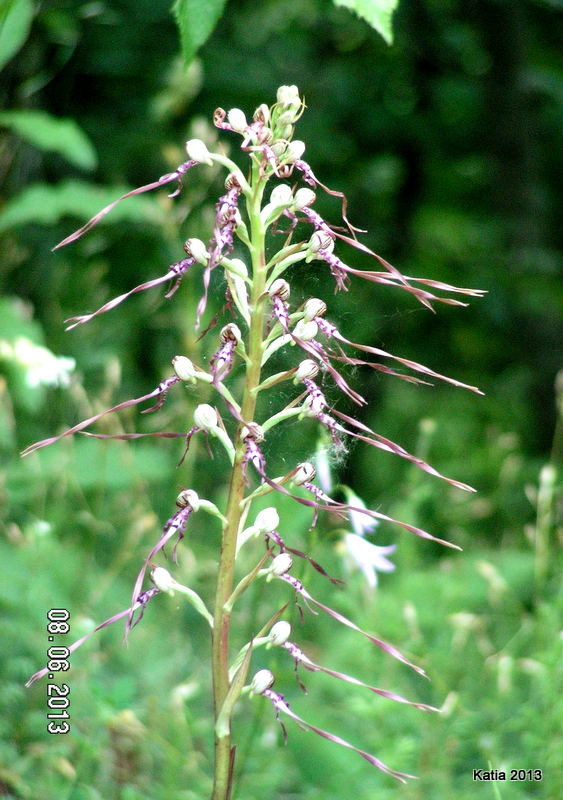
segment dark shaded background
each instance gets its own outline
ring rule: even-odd
[[[379,346],[484,389],[483,399],[448,386],[419,389],[368,373],[354,376],[372,402],[362,418],[376,430],[428,458],[440,471],[476,486],[480,494],[469,499],[414,474],[402,463],[359,447],[338,467],[335,479],[354,486],[366,501],[455,541],[472,554],[486,552],[498,569],[498,546],[518,587],[508,618],[540,613],[550,583],[545,554],[537,558],[537,485],[541,466],[558,457],[554,382],[560,359],[561,117],[563,90],[560,50],[563,26],[558,2],[402,0],[395,18],[395,44],[390,49],[364,22],[323,0],[230,2],[216,32],[186,73],[180,62],[177,32],[166,1],[123,0],[111,3],[39,3],[29,39],[0,76],[5,108],[45,110],[58,117],[72,117],[90,137],[99,157],[95,170],[82,173],[59,155],[41,152],[6,130],[1,135],[0,164],[5,210],[31,185],[52,186],[78,178],[118,195],[123,189],[152,181],[184,159],[181,143],[193,135],[215,142],[210,119],[215,107],[253,109],[261,102],[272,103],[277,85],[297,83],[309,106],[297,130],[314,171],[328,186],[347,192],[351,220],[369,232],[363,241],[406,273],[489,290],[467,309],[438,308],[435,316],[396,290],[356,282],[348,293],[334,297],[328,276],[318,265],[294,274],[294,295],[321,295],[348,338]],[[22,325],[54,352],[76,358],[78,372],[69,390],[28,390],[8,364],[2,384],[3,524],[23,593],[29,592],[28,570],[46,563],[37,550],[38,523],[48,522],[54,583],[35,587],[20,623],[29,629],[61,587],[77,602],[82,592],[95,604],[107,579],[113,603],[123,603],[139,556],[136,546],[169,515],[176,484],[189,485],[194,473],[202,495],[221,484],[224,464],[203,462],[203,451],[176,474],[177,451],[155,443],[126,456],[92,450],[90,441],[60,446],[32,464],[18,462],[16,451],[101,407],[150,390],[168,371],[167,362],[177,351],[204,360],[215,342],[197,343],[191,321],[200,286],[185,281],[173,302],[161,301],[158,290],[129,299],[120,309],[65,335],[63,319],[98,307],[109,298],[159,274],[182,255],[182,240],[192,235],[207,239],[222,177],[202,169],[176,202],[158,195],[149,206],[117,214],[75,245],[52,254],[50,248],[88,217],[86,211],[66,212],[49,224],[36,224],[33,208],[24,224],[5,226],[0,257],[1,291]],[[108,678],[102,741],[86,728],[81,743],[83,786],[104,786],[105,797],[134,798],[140,769],[119,736],[138,741],[120,716],[139,696],[128,684],[121,695]],[[462,767],[443,763],[434,751],[424,797],[472,796],[467,767],[497,753],[475,746]],[[11,796],[29,796],[29,748],[39,737],[33,722],[21,723],[17,751],[6,750],[24,784],[0,774]],[[312,424],[308,439],[291,427],[271,443],[269,457],[275,467],[314,450],[317,432]],[[444,572],[441,549],[401,543],[402,565],[417,570],[428,561],[430,585]],[[155,424],[124,414],[127,430],[173,426],[195,402],[179,397]],[[10,673],[17,686],[36,668],[41,646],[31,630],[21,659]],[[307,792],[324,769],[302,767],[300,777],[271,777],[295,786],[279,797],[321,797]],[[211,579],[214,551],[205,540],[197,574],[205,587]],[[327,219],[338,222],[339,203],[322,195],[318,206]],[[420,743],[410,738],[386,760],[409,759]],[[458,653],[459,665],[479,674],[482,656]],[[498,730],[508,711],[475,723],[475,730]],[[506,622],[494,604],[488,610],[499,625],[496,648],[502,652]],[[351,266],[368,269],[372,265],[356,252],[344,254]],[[395,588],[397,604],[416,601],[403,583]],[[87,752],[96,740],[112,768]],[[449,673],[437,689],[442,698],[457,680]],[[208,731],[196,730],[192,750],[204,747]],[[166,722],[158,735],[186,737]],[[33,702],[14,689],[14,708]],[[323,797],[341,797],[343,790],[325,785]],[[171,775],[186,769],[161,757]],[[257,793],[259,768],[247,754]],[[397,539],[390,529],[381,532],[383,544]],[[44,754],[41,769],[58,774]],[[555,797],[545,785],[525,788]],[[104,432],[120,431],[119,423],[108,422]],[[463,721],[452,740],[464,741]],[[174,781],[162,796],[176,798]],[[14,599],[7,592],[3,600],[9,613]],[[216,285],[214,312],[223,300]],[[70,548],[66,564],[57,547]],[[160,665],[163,682],[172,666]]]
[[[561,86],[558,53],[560,19],[550,3],[402,3],[396,18],[396,44],[390,49],[363,22],[322,2],[229,4],[223,21],[186,78],[177,62],[177,34],[165,3],[110,4],[45,3],[40,6],[29,42],[3,73],[8,107],[45,109],[57,116],[75,118],[93,141],[100,157],[95,182],[141,184],[170,167],[169,150],[180,145],[195,114],[208,120],[215,106],[252,108],[271,96],[279,83],[299,83],[310,109],[301,122],[300,134],[308,143],[308,159],[329,184],[346,189],[354,221],[369,230],[367,242],[407,272],[488,289],[490,296],[467,311],[444,311],[435,317],[394,293],[361,286],[348,298],[339,298],[343,314],[356,307],[359,298],[377,312],[353,322],[359,333],[374,331],[386,344],[472,382],[479,379],[489,398],[478,406],[483,418],[520,434],[526,451],[538,457],[548,452],[553,434],[553,380],[557,366],[558,234],[560,168],[558,117]],[[75,293],[102,291],[82,274],[63,281],[56,275],[89,246],[47,257],[48,248],[74,224],[66,218],[56,230],[26,229],[26,251],[4,266],[5,292],[31,300],[51,342],[74,352],[76,338],[61,335],[60,314],[78,313]],[[111,260],[102,281],[109,294],[131,284],[129,278],[150,276],[163,247],[156,230],[107,228],[104,257]],[[77,173],[58,156],[45,156],[12,139],[4,143],[2,170],[7,197],[33,181],[55,182]],[[105,319],[97,328],[102,337],[115,320]],[[327,214],[338,214],[334,204],[323,202]],[[149,364],[155,373],[162,369],[159,359]]]

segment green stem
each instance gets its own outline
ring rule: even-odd
[[[307,251],[302,249],[282,260],[271,272],[268,283],[271,284],[274,280],[282,275],[287,268],[293,264],[297,263],[305,258]]]
[[[302,405],[290,408],[286,408],[271,417],[263,423],[262,427],[265,432],[281,422],[294,416],[305,413]]]
[[[212,665],[215,721],[217,721],[229,689],[229,640],[231,613],[225,606],[233,590],[237,535],[239,530],[245,489],[244,474],[244,445],[240,438],[240,425],[235,441],[235,458],[232,471],[226,514],[227,522],[224,527],[215,601],[214,625],[212,639]],[[265,229],[260,217],[262,197],[266,181],[260,175],[259,166],[253,165],[251,192],[245,193],[250,227],[250,251],[252,259],[252,289],[250,301],[250,325],[247,352],[248,358],[241,410],[241,416],[245,422],[253,422],[257,395],[256,390],[260,383],[260,377],[263,343],[263,297],[267,273],[265,259]],[[231,766],[231,730],[225,735],[215,737],[215,767],[212,800],[228,800]]]

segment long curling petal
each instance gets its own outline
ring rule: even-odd
[[[374,644],[389,655],[405,664],[422,676],[427,677],[424,670],[410,661],[393,645],[384,641],[373,635],[368,633],[362,629],[353,622],[343,615],[312,597],[300,581],[289,574],[285,573],[277,577],[287,583],[308,602],[313,604],[325,613],[344,625],[356,631],[368,639]]]
[[[405,530],[427,540],[429,540],[455,550],[463,549],[455,544],[434,536],[423,529],[396,519],[375,510],[357,507],[335,501],[328,497],[324,503],[320,503],[314,500],[300,497],[292,493],[278,482],[269,478],[264,471],[259,471],[260,476],[272,489],[290,497],[298,503],[319,511],[327,511],[342,518],[350,511],[356,511],[372,518],[392,523],[401,527]]]
[[[144,560],[135,582],[132,595],[133,598],[137,597],[144,581],[145,574],[151,560],[159,551],[163,549],[167,542],[177,533],[181,539],[183,537],[188,518],[192,511],[189,505],[178,510],[167,522],[158,541],[152,548]],[[125,631],[126,640],[133,624],[134,608],[132,603],[127,619]]]
[[[52,250],[57,250],[75,241],[80,238],[97,224],[119,203],[123,200],[133,196],[147,192],[160,187],[175,180],[179,180],[184,173],[197,163],[193,161],[188,161],[178,167],[176,171],[162,176],[159,180],[132,190],[124,194],[116,200],[109,204],[95,215],[83,226],[56,245]]]
[[[31,445],[22,451],[21,455],[26,456],[34,452],[58,441],[63,438],[83,430],[106,415],[143,402],[156,396],[163,395],[162,385],[167,381],[161,383],[158,387],[151,392],[141,397],[128,400],[118,404],[83,421],[65,431],[57,436],[47,438]],[[179,381],[181,379],[173,377],[167,380],[170,385]]]
[[[333,408],[331,412],[348,423],[369,434],[369,436],[365,436],[346,429],[337,423],[337,428],[343,432],[385,451],[391,452],[409,461],[424,471],[443,480],[456,487],[466,491],[475,492],[474,488],[462,482],[446,477],[433,467],[422,459],[409,453],[404,448],[383,436],[376,433],[367,426],[360,422]]]
[[[338,341],[362,351],[394,360],[411,369],[433,378],[441,380],[461,388],[467,389],[478,394],[483,395],[482,391],[476,387],[461,382],[437,372],[415,361],[394,355],[376,347],[364,345],[359,343],[353,342],[342,335],[338,329],[333,324],[322,318],[316,318],[315,320],[323,334],[329,339],[335,339]],[[336,359],[346,361],[347,357],[345,352],[339,347],[341,356]]]
[[[268,698],[272,703],[276,711],[284,713],[292,719],[300,726],[310,730],[320,736],[341,746],[352,750],[378,769],[403,783],[415,776],[393,770],[386,765],[374,756],[356,747],[340,737],[323,730],[307,722],[293,712],[282,696],[271,689],[267,689],[262,692],[262,695]]]
[[[412,706],[420,710],[439,712],[439,709],[429,705],[410,701],[395,693],[372,686],[354,677],[320,665],[312,660],[299,648],[294,643],[287,641],[281,646],[287,650],[297,663],[302,665],[306,669],[313,672],[319,671],[343,681],[365,688],[378,695],[394,701]]]
[[[164,275],[141,284],[111,300],[106,303],[96,311],[89,314],[73,317],[66,320],[72,324],[67,327],[65,331],[70,331],[76,327],[87,322],[101,314],[111,310],[119,305],[133,294],[149,289],[171,280],[181,280],[184,273],[190,265],[194,263],[194,259],[186,259],[170,268],[168,272]]]

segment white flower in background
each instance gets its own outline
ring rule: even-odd
[[[14,341],[0,340],[0,357],[12,361],[24,371],[26,384],[31,388],[35,388],[41,385],[59,387],[67,387],[70,382],[70,375],[75,368],[76,361],[71,357],[57,356],[45,347],[38,345],[24,337],[19,337]]]
[[[364,574],[370,588],[374,589],[378,582],[377,572],[392,572],[397,567],[386,557],[395,551],[397,545],[379,546],[371,543],[364,538],[365,534],[372,532],[380,522],[359,511],[349,510],[348,515],[354,533],[345,533],[342,540],[342,544],[346,560],[352,566],[361,570]],[[347,485],[340,485],[346,497],[346,504],[356,509],[366,509],[365,503]]]
[[[395,570],[396,566],[385,557],[394,552],[396,545],[382,546],[375,545],[367,541],[359,535],[349,533],[344,535],[344,542],[348,559],[355,566],[363,572],[369,585],[372,589],[376,587],[378,582],[377,572],[391,572]]]
[[[372,532],[379,523],[377,520],[359,511],[350,510],[348,515],[354,532],[358,537],[362,537],[367,533]],[[342,487],[345,492],[347,505],[366,510],[366,506],[362,499],[355,494],[352,490],[347,487]]]
[[[47,536],[52,533],[52,525],[48,521],[40,519],[36,519],[29,524],[24,529],[25,533],[33,538],[42,538]]]

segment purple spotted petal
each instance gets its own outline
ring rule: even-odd
[[[143,584],[146,571],[149,566],[151,560],[158,552],[162,550],[167,543],[174,535],[178,534],[178,543],[183,538],[188,518],[192,512],[191,506],[187,505],[178,510],[174,514],[166,523],[163,528],[161,536],[144,560],[143,564],[137,576],[132,593],[133,598],[137,597]],[[133,625],[134,607],[129,610],[128,618],[126,624],[125,635],[126,639]],[[176,549],[174,549],[174,558],[175,560]]]
[[[212,271],[220,262],[223,256],[231,253],[234,245],[234,233],[236,226],[236,211],[238,207],[238,203],[242,190],[238,183],[234,183],[224,196],[220,197],[216,205],[216,213],[213,234],[209,246],[209,256],[207,264],[204,270],[203,278],[204,290],[197,307],[195,329],[199,329],[201,319],[206,308],[208,293]]]
[[[285,551],[304,559],[320,574],[327,578],[332,583],[336,585],[340,585],[344,583],[342,580],[331,577],[322,566],[307,554],[297,549],[289,547],[282,538],[277,531],[274,531],[266,534],[266,541],[271,540],[279,546],[281,552],[285,552]]]

